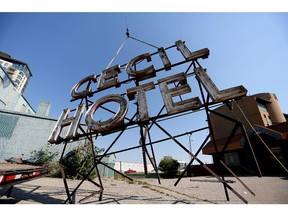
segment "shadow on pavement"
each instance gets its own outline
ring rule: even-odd
[[[37,192],[41,187],[42,186],[37,186],[33,188],[30,191],[24,190],[18,187],[14,187],[10,196],[10,197],[3,196],[0,200],[0,204],[15,204],[19,202],[24,200],[28,202],[27,203],[30,201],[34,203],[45,204],[62,204],[63,202],[63,200],[62,199],[58,199],[51,196],[50,197],[50,193],[44,192]],[[52,194],[55,196],[55,193]]]

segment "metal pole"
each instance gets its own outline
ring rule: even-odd
[[[192,134],[187,135],[189,136],[189,146],[190,152],[192,152],[192,148],[191,143],[192,140],[191,139]],[[190,156],[191,161],[192,160],[192,156]],[[192,164],[191,163],[191,165],[192,165]]]

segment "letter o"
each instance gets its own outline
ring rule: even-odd
[[[88,110],[85,116],[85,120],[87,127],[96,132],[102,133],[103,132],[108,132],[120,124],[123,120],[127,113],[128,109],[128,104],[124,97],[120,95],[114,94],[110,94],[99,99],[95,102],[92,105]],[[102,122],[98,121],[95,121],[93,118],[94,114],[100,106],[106,103],[113,101],[111,102],[116,102],[119,104],[119,108],[115,114],[114,115],[114,116],[107,120]]]

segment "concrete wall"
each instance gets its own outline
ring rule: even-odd
[[[0,110],[0,160],[8,159],[11,157],[21,157],[24,159],[28,159],[31,155],[31,151],[36,150],[36,151],[46,147],[49,143],[47,141],[57,121],[56,119],[53,119],[42,117],[4,110]],[[49,144],[52,150],[61,152],[63,148],[62,144],[57,145],[53,145]],[[80,143],[75,142],[68,145],[67,151],[80,144]]]
[[[144,172],[144,167],[143,163],[124,162],[120,161],[116,161],[115,164],[115,169],[118,171],[124,172],[128,170],[129,169],[136,170],[138,172]],[[147,164],[147,168],[148,172],[150,172],[155,169],[153,167],[151,164]]]
[[[264,125],[257,103],[254,98],[255,97],[244,97],[238,100],[237,99],[237,103],[241,108],[251,123],[256,124],[263,126],[265,126]],[[227,137],[232,130],[235,125],[235,123],[228,120],[224,118],[214,114],[210,114],[209,117],[211,121],[213,129],[214,134],[216,139]],[[224,105],[214,110],[217,111],[215,112],[221,113],[227,116],[242,122],[247,131],[251,128],[249,124],[246,120],[242,113],[234,102],[233,103],[233,110],[229,110],[227,106]],[[240,134],[242,132],[239,128],[236,134]]]
[[[261,99],[265,101],[267,101],[266,107],[270,117],[273,124],[276,124],[286,122],[286,120],[281,108],[278,102],[277,96],[273,93],[262,93],[254,95],[255,98]]]
[[[55,159],[58,161],[63,150],[64,144],[53,145],[49,144],[47,141],[58,119],[54,119],[32,115],[24,114],[0,109],[0,161],[13,157],[17,158],[21,157],[24,159],[29,159],[31,156],[31,152],[35,150],[37,151],[45,148],[49,145],[49,150],[55,152],[59,152],[59,156]],[[114,175],[114,171],[99,163],[98,167],[100,175],[106,177],[111,177]],[[115,164],[115,155],[111,155],[108,157],[103,157],[102,162],[113,168]],[[65,154],[77,147],[85,143],[83,141],[74,141],[76,142],[69,143],[66,148]],[[66,133],[67,128],[63,128],[63,133]]]
[[[233,101],[232,104],[233,109],[229,110],[227,106],[222,106],[214,110],[232,118],[236,119],[241,122],[242,122],[247,132],[250,130],[250,125],[246,119],[247,118],[251,124],[256,124],[262,126],[268,126],[272,124],[284,122],[286,121],[285,117],[279,105],[275,94],[271,93],[261,93],[256,95],[248,96],[244,97],[238,100],[237,99],[237,104]],[[228,120],[218,116],[214,114],[210,114],[209,118],[211,119],[214,134],[216,139],[219,139],[227,136],[232,130],[235,124]],[[256,100],[263,100],[266,107],[263,111]],[[272,122],[268,124],[264,116],[267,118],[271,118]],[[237,134],[241,133],[241,129],[238,129]],[[242,111],[244,112],[246,117],[243,116]],[[237,105],[238,104],[241,109],[240,110]]]

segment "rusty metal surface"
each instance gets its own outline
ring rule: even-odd
[[[189,110],[199,109],[202,105],[201,100],[197,97],[191,98],[177,102],[174,102],[173,98],[179,96],[192,92],[190,87],[187,83],[186,77],[184,73],[180,73],[175,75],[158,80],[159,86],[165,106],[168,114],[178,113],[181,112]],[[178,85],[173,88],[168,88],[168,85],[172,83],[179,83]]]
[[[104,89],[109,88],[113,86],[119,86],[119,82],[118,75],[121,71],[120,67],[121,66],[117,65],[110,68],[106,69],[102,71],[98,87],[98,89]]]
[[[155,70],[153,65],[141,70],[135,70],[136,65],[143,60],[147,59],[147,63],[151,61],[151,56],[149,53],[145,53],[132,59],[127,65],[126,68],[127,73],[131,76],[136,78],[136,79],[140,81],[148,79],[156,76]]]
[[[108,95],[97,100],[88,110],[86,114],[85,119],[86,124],[89,128],[97,133],[107,132],[117,126],[123,121],[126,114],[128,110],[128,106],[127,102],[122,96],[112,94],[114,95]],[[119,108],[115,115],[109,119],[105,121],[99,122],[101,121],[95,121],[93,117],[94,114],[98,108],[102,105],[108,102],[115,102],[119,104]]]
[[[92,95],[92,88],[90,87],[90,83],[93,82],[97,82],[97,76],[95,75],[91,75],[89,76],[84,78],[77,83],[72,89],[70,93],[72,97],[76,99],[81,98]],[[79,87],[85,83],[86,83],[89,82],[89,84],[86,89],[80,92],[78,92]]]
[[[171,63],[168,57],[164,48],[162,47],[160,48],[158,48],[158,52],[162,62],[165,68],[165,70],[171,70]]]
[[[199,67],[194,69],[196,76],[196,77],[201,83],[204,87],[214,102],[220,102],[225,101],[236,98],[245,96],[247,94],[247,90],[242,86],[243,85],[235,87],[222,90],[219,90],[215,84],[211,79],[206,72],[202,67]]]

